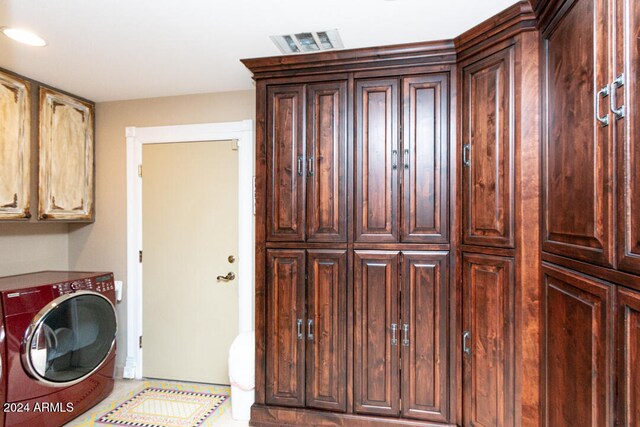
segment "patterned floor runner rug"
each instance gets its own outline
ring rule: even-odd
[[[196,427],[200,426],[215,413],[229,397],[223,394],[214,394],[196,391],[178,390],[170,388],[149,387],[144,389],[97,419],[96,422],[120,426],[143,427]]]

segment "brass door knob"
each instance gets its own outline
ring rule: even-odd
[[[229,272],[226,276],[217,276],[217,280],[220,281],[220,280],[229,281],[234,280],[236,276],[235,275],[233,272]]]

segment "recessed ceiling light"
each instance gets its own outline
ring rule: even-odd
[[[40,37],[36,34],[27,30],[15,28],[7,27],[2,27],[1,30],[4,35],[18,42],[32,46],[43,47],[41,46],[46,46],[45,40]]]

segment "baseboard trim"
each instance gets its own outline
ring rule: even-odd
[[[377,417],[370,416],[327,412],[314,410],[293,408],[276,407],[254,404],[251,409],[251,416],[250,425],[256,427],[277,427],[294,426],[307,427],[311,426],[318,427],[432,427],[456,427],[456,424],[446,424],[404,419]]]

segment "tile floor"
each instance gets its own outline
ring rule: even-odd
[[[97,407],[103,403],[114,400],[122,401],[126,400],[132,391],[140,389],[143,385],[145,381],[133,380],[116,379],[115,386],[113,392],[102,402],[95,406]],[[229,405],[215,421],[215,427],[247,427],[249,424],[245,421],[236,421],[231,418],[231,405],[230,400],[228,400],[222,406]],[[87,415],[90,411],[80,416],[76,419],[64,425],[63,427],[79,427],[108,426],[107,424],[87,422]]]

